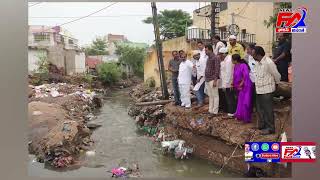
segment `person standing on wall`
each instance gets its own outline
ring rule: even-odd
[[[185,52],[183,52],[180,56],[181,60],[182,60],[179,66],[178,82],[179,86],[180,93],[181,105],[182,107],[191,108],[191,96],[190,91],[191,83],[192,71],[195,67],[191,61],[187,59]]]
[[[175,105],[181,105],[180,94],[178,83],[179,66],[181,62],[180,57],[180,56],[176,50],[174,51],[172,51],[172,57],[174,58],[169,61],[169,65],[168,70],[171,71],[172,75],[171,74],[172,82],[173,92],[175,101]]]
[[[275,133],[274,111],[273,108],[273,94],[276,89],[276,86],[280,81],[281,76],[277,69],[276,65],[270,58],[265,55],[264,49],[260,46],[255,46],[253,50],[252,55],[256,62],[254,70],[255,82],[257,96],[256,97],[256,102],[257,110],[259,117],[258,125],[258,129],[262,130],[263,135],[271,134]]]
[[[289,42],[283,33],[278,33],[277,36],[279,43],[277,49],[276,47],[276,51],[273,62],[274,61],[276,63],[277,67],[278,70],[281,75],[281,81],[289,82],[288,81],[288,70],[289,64],[291,61],[291,46]]]
[[[205,86],[207,87],[207,91],[209,98],[209,113],[212,117],[213,116],[217,115],[219,110],[219,98],[218,87],[220,72],[220,61],[217,56],[214,55],[212,45],[206,45],[205,48],[206,53],[208,57],[205,70]]]
[[[241,59],[245,59],[244,58],[245,55],[243,46],[239,43],[238,44],[237,39],[235,35],[231,35],[229,38],[229,41],[230,45],[228,47],[228,51],[230,55],[239,54],[241,58]]]
[[[219,51],[219,49],[226,47],[225,46],[225,44],[220,40],[220,36],[216,35],[215,36],[214,35],[212,39],[213,45],[213,51],[215,55],[218,55]]]
[[[232,87],[233,77],[234,64],[232,63],[232,59],[231,55],[228,55],[228,51],[227,48],[221,48],[219,51],[218,55],[221,61],[220,66],[220,86],[226,100],[226,108],[227,106],[226,112],[229,117],[233,117],[236,110],[236,103],[237,105],[236,97],[235,93]]]

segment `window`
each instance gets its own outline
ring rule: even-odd
[[[69,39],[68,42],[68,44],[74,44],[74,41],[71,39]]]
[[[228,7],[228,2],[220,2],[220,12],[227,9]]]
[[[50,41],[50,35],[47,33],[36,33],[38,34],[34,34],[34,41],[38,42],[43,41]]]

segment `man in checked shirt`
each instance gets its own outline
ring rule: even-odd
[[[220,61],[218,57],[214,55],[212,45],[206,45],[205,47],[205,51],[208,57],[207,64],[206,62],[205,77],[205,84],[209,98],[209,115],[214,116],[218,114],[219,106],[219,98],[218,87],[218,83],[220,76]]]

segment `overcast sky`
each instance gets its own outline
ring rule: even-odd
[[[92,16],[110,16],[108,17],[90,17],[62,26],[72,33],[75,38],[79,39],[79,44],[84,45],[88,44],[97,36],[103,36],[109,33],[116,34],[124,34],[130,41],[139,42],[144,42],[150,44],[154,42],[153,26],[150,24],[145,24],[141,21],[152,14],[150,2],[120,2]],[[76,18],[55,18],[58,17],[80,17],[85,16],[113,3],[110,2],[93,2],[89,3],[85,2],[71,3],[72,2],[56,3],[47,2],[36,4],[34,1],[29,4],[29,25],[49,25],[51,26],[58,25],[72,20]],[[199,8],[199,2],[189,2],[161,3],[157,3],[158,12],[165,9],[181,9],[190,13],[191,17],[194,9]],[[200,5],[201,7],[205,5],[203,1]],[[42,18],[44,17],[52,17],[50,18]]]

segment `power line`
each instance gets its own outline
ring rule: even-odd
[[[85,16],[80,17],[76,19],[63,23],[59,25],[56,26],[61,26],[72,23],[77,21],[88,17],[92,15],[102,11],[118,3],[119,2],[115,2],[111,4],[96,11]],[[46,31],[51,29],[53,28],[49,28],[47,29],[41,31]]]
[[[37,19],[61,19],[76,18],[81,18],[78,16],[46,16],[40,17],[42,16],[38,16],[36,17],[30,17],[28,18]],[[131,17],[133,16],[134,17],[146,17],[151,15],[147,15],[131,14],[133,15],[128,14],[126,15],[113,15],[97,16],[91,16],[88,18],[92,18],[99,17],[97,18],[112,17],[129,17],[127,16]]]
[[[97,13],[102,11],[118,3],[119,2],[115,2],[109,5],[94,12],[82,17],[80,17],[71,21],[64,23],[63,23],[58,26],[62,26],[67,24],[72,23],[79,20],[83,19]]]
[[[37,5],[41,3],[42,3],[44,2],[40,2],[33,4],[27,7],[32,7]]]

